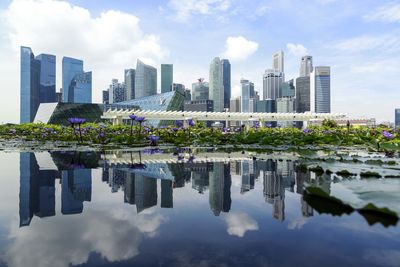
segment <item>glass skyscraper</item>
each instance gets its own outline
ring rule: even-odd
[[[395,127],[398,128],[400,127],[400,109],[395,109]]]
[[[210,99],[214,101],[214,112],[222,112],[224,109],[224,98],[223,75],[223,70],[222,63],[219,57],[215,57],[217,58],[214,58],[210,65],[209,80],[209,95]]]
[[[161,93],[164,93],[172,90],[173,82],[173,64],[161,64]]]
[[[250,99],[254,98],[255,95],[254,90],[254,83],[250,82],[249,80],[241,79],[241,101],[240,108],[241,112],[251,112],[250,105]]]
[[[199,79],[198,82],[192,84],[192,100],[208,100],[209,98],[209,83],[205,82],[204,81],[203,79]]]
[[[310,77],[304,76],[306,77],[298,77],[296,80],[296,97],[295,104],[296,112],[301,113],[303,113],[307,111],[310,111]]]
[[[151,66],[145,64],[141,61],[137,59],[137,63],[135,79],[135,99],[153,95],[157,94],[157,69]]]
[[[281,87],[281,92],[280,96],[283,97],[294,97],[295,95],[295,88],[293,79],[292,79],[288,81],[283,83]]]
[[[223,77],[224,97],[224,108],[228,108],[230,107],[231,89],[231,65],[228,59],[222,59],[223,73]]]
[[[130,100],[135,98],[135,76],[136,72],[135,69],[126,69],[125,72],[125,88],[126,86],[125,92],[126,96],[125,98],[126,100]]]
[[[284,73],[278,70],[274,69],[267,69],[264,74],[263,77],[263,99],[271,99],[275,100],[280,97],[282,83],[284,82]]]
[[[73,96],[71,96],[70,87],[72,81],[76,75],[84,73],[83,68],[83,61],[81,60],[76,59],[68,57],[63,57],[62,62],[62,78],[63,98],[63,102],[73,102]]]
[[[318,66],[311,72],[310,83],[310,108],[311,112],[322,113],[331,113],[330,85],[330,67],[324,66]]]
[[[310,76],[310,74],[313,69],[312,56],[303,56],[301,59],[300,73],[300,77],[306,77]]]
[[[92,72],[86,72],[79,74],[75,75],[70,84],[69,89],[69,98],[73,101],[68,101],[74,103],[92,103]]]
[[[55,56],[46,54],[41,54],[35,58],[32,50],[28,47],[21,46],[20,51],[21,55],[20,90],[20,122],[25,123],[33,121],[40,103],[56,102],[55,81]]]

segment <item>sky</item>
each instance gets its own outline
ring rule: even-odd
[[[298,77],[301,55],[312,55],[314,66],[331,66],[331,104],[333,113],[345,113],[355,118],[376,118],[378,122],[394,120],[394,108],[400,108],[400,1],[368,0],[307,0],[303,1],[285,0],[164,0],[75,0],[67,1],[45,0],[0,0],[0,119],[0,123],[19,122],[20,74],[20,46],[30,46],[36,56],[42,53],[54,54],[57,58],[57,91],[61,86],[61,62],[63,55],[83,59],[85,71],[93,71],[93,102],[101,102],[101,92],[107,88],[113,78],[123,80],[124,68],[135,68],[137,58],[158,68],[158,91],[160,91],[160,63],[174,63],[174,82],[183,84],[188,88],[201,77],[208,81],[210,63],[214,57],[228,58],[232,66],[232,96],[240,95],[240,79],[245,78],[254,82],[256,90],[262,95],[262,77],[265,70],[272,67],[272,53],[282,49],[285,54],[285,76],[287,80]]]

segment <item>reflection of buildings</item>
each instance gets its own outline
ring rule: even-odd
[[[303,171],[299,170],[297,171],[296,172],[296,192],[299,194],[303,195],[304,189],[304,184],[305,182],[309,182],[311,177],[310,176],[310,172],[306,170],[307,171]],[[313,209],[304,199],[302,195],[300,202],[301,200],[301,208],[302,214],[304,217],[308,217],[313,216]]]
[[[155,179],[148,178],[141,175],[135,175],[135,202],[137,210],[138,213],[146,209],[157,205],[157,180]]]
[[[283,178],[281,174],[277,174],[277,162],[268,159],[266,169],[264,173],[264,187],[263,191],[266,202],[273,204],[273,217],[280,221],[284,221],[284,201],[285,193],[284,189]]]
[[[91,169],[76,169],[74,170],[63,170],[61,176],[62,191],[61,194],[61,211],[63,215],[72,214],[77,214],[82,213],[83,209],[83,201],[91,201],[91,190],[92,184]]]
[[[231,200],[230,189],[231,185],[230,166],[229,164],[225,164],[222,162],[215,162],[213,170],[210,174],[209,181],[209,199],[210,207],[216,217],[221,213],[221,211],[225,212],[229,212],[231,205]]]

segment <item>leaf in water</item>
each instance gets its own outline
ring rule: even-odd
[[[380,223],[386,227],[393,225],[394,226],[396,225],[399,219],[398,215],[394,212],[390,210],[387,208],[379,208],[374,205],[375,204],[370,203],[357,211],[366,219],[370,226],[371,225],[372,225],[379,222]]]

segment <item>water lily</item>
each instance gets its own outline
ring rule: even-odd
[[[183,122],[179,120],[177,120],[176,122],[175,120],[175,124],[178,128],[182,128],[183,126]]]
[[[394,138],[394,135],[386,131],[383,131],[382,135],[386,138],[390,139]]]
[[[303,130],[303,133],[311,133],[312,131],[313,130],[307,128]]]
[[[193,119],[188,119],[188,123],[190,127],[194,127],[195,125],[195,123]]]
[[[159,136],[151,135],[149,137],[150,141],[150,145],[153,146],[157,146],[157,140],[158,142],[160,138]]]
[[[68,120],[71,125],[71,126],[74,130],[75,135],[76,134],[75,131],[75,125],[78,125],[78,127],[80,139],[81,143],[83,141],[82,139],[81,124],[85,123],[86,121],[86,119],[82,118],[69,118]]]
[[[139,123],[139,133],[138,135],[140,139],[141,135],[142,124],[145,120],[145,117],[136,117],[135,120],[136,121]]]
[[[133,114],[130,114],[129,117],[131,120],[130,134],[132,137],[133,133],[133,122],[136,120],[137,116]]]

